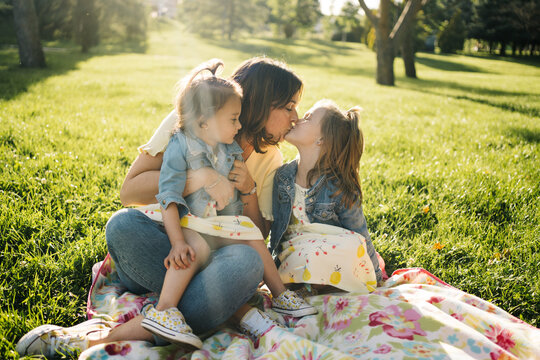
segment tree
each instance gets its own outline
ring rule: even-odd
[[[423,4],[427,0],[408,0],[397,22],[392,29],[391,12],[391,0],[380,0],[379,7],[379,12],[377,16],[367,6],[364,0],[358,0],[366,15],[374,26],[376,35],[377,68],[376,77],[377,84],[393,86],[395,81],[394,75],[393,64],[395,56],[395,47],[400,44],[403,34],[412,23],[412,20]]]
[[[457,10],[454,14],[450,20],[444,22],[442,26],[441,31],[438,36],[438,45],[442,53],[454,53],[458,50],[463,49],[463,45],[466,37],[465,29],[465,25],[461,17],[461,11]]]
[[[33,0],[14,0],[13,5],[14,25],[15,23],[17,42],[18,42],[20,62],[23,67],[45,67],[46,65],[44,53],[40,42],[37,17]]]
[[[341,13],[333,19],[336,32],[332,37],[332,40],[336,40],[357,42],[361,42],[364,35],[364,28],[362,25],[362,20],[359,13],[360,6],[348,0],[341,9]]]
[[[74,22],[76,31],[75,34],[76,41],[81,45],[81,53],[87,53],[89,49],[99,43],[98,24],[98,15],[94,0],[77,0],[75,8]]]
[[[267,21],[269,10],[263,1],[257,0],[184,0],[182,3],[182,19],[187,25],[189,30],[200,35],[208,37],[212,37],[217,34],[230,40],[241,31],[247,31],[252,32]]]
[[[274,0],[270,2],[271,14],[270,21],[277,25],[278,31],[279,32],[283,31],[286,38],[291,38],[299,28],[305,29],[313,27],[321,16],[320,5],[318,0]]]

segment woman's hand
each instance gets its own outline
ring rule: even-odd
[[[228,177],[237,189],[242,193],[248,193],[255,187],[255,183],[250,174],[244,161],[235,160],[233,169],[230,172]]]
[[[183,241],[181,242],[176,242],[172,247],[168,255],[164,260],[164,264],[167,270],[172,266],[177,270],[181,269],[185,269],[189,267],[191,262],[194,262],[196,254],[192,247],[187,244],[187,243]]]

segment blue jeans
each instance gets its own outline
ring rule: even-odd
[[[214,251],[205,268],[194,276],[183,295],[178,307],[195,333],[200,334],[211,330],[224,322],[252,297],[263,276],[263,264],[257,252],[248,245],[230,245]],[[116,265],[119,278],[130,291],[139,294],[150,292],[160,293],[166,272],[163,261],[170,251],[171,246],[164,227],[150,219],[138,210],[124,209],[115,213],[109,220],[106,227],[106,238],[109,252]]]

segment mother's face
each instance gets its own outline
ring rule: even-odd
[[[266,132],[279,142],[283,141],[285,136],[291,129],[298,119],[297,108],[300,98],[300,93],[298,93],[293,96],[291,100],[285,107],[281,108],[273,108],[270,112],[269,117],[266,123],[265,128]]]

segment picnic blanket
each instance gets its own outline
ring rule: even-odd
[[[512,316],[493,304],[448,285],[424,269],[412,268],[395,271],[385,283],[370,293],[337,293],[308,297],[308,301],[319,310],[319,314],[297,319],[279,316],[271,310],[269,294],[261,292],[265,311],[272,317],[285,324],[286,328],[274,327],[255,343],[232,327],[224,327],[205,338],[202,349],[190,353],[176,345],[158,347],[143,341],[124,341],[95,346],[81,353],[80,359],[238,359],[432,359],[540,359],[540,330]],[[158,300],[155,294],[140,296],[127,292],[118,279],[112,259],[108,256],[97,271],[88,298],[88,318],[99,317],[120,324],[139,314],[143,302]]]

